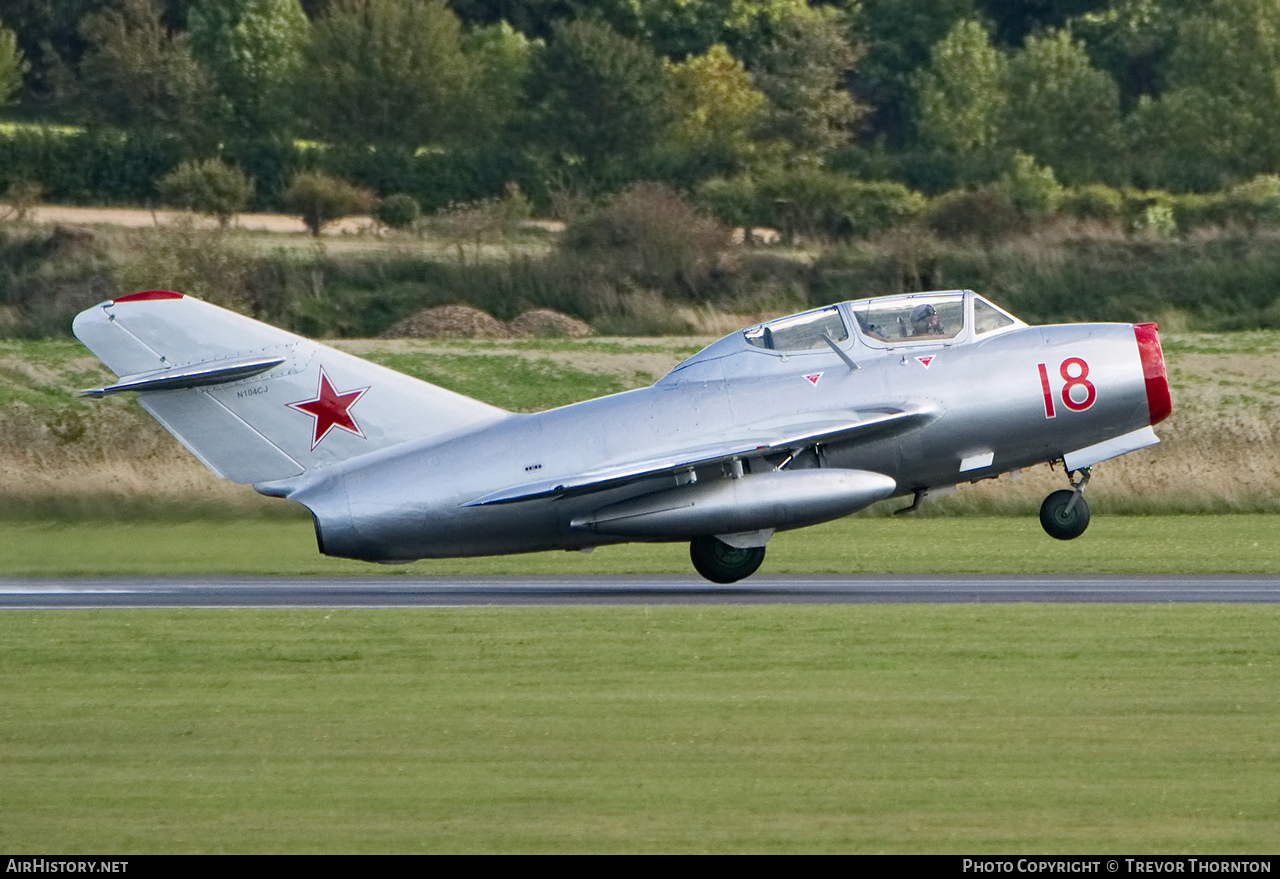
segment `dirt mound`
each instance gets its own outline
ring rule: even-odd
[[[481,310],[466,305],[449,305],[422,310],[398,322],[382,334],[382,338],[509,338],[511,334],[507,325]]]
[[[591,335],[592,331],[590,326],[584,322],[559,312],[548,309],[534,309],[523,313],[508,323],[512,335],[545,338],[581,338]]]

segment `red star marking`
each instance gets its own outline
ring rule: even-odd
[[[815,387],[824,373],[820,372],[819,373],[809,374],[804,376],[805,380],[809,381]]]
[[[930,355],[926,356],[923,356],[915,358],[926,368],[929,367],[931,362],[934,358],[934,355]]]
[[[291,408],[306,413],[315,419],[312,446],[313,451],[335,426],[365,439],[363,432],[349,413],[350,408],[368,391],[368,387],[337,393],[321,366],[317,394],[314,399],[286,404]]]

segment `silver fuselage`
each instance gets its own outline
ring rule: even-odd
[[[855,331],[831,348],[785,353],[753,347],[740,332],[726,337],[679,366],[653,386],[534,414],[514,414],[476,430],[400,444],[259,489],[304,503],[314,514],[323,553],[376,561],[576,549],[631,540],[685,540],[685,531],[640,536],[603,533],[572,524],[608,506],[694,481],[699,485],[789,468],[869,471],[893,479],[893,496],[984,479],[1067,455],[1150,426],[1151,418],[1143,365],[1132,324],[1076,324],[1040,327],[1015,326],[985,335],[942,341],[880,342]],[[553,495],[478,506],[475,499],[526,484],[608,469],[614,463],[712,445],[736,429],[881,409],[917,412],[918,418],[846,441],[819,442],[745,458],[737,473],[718,462],[676,479],[669,472],[582,494]],[[798,527],[794,518],[769,527]]]

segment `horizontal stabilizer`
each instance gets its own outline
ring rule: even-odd
[[[261,374],[285,362],[284,356],[246,358],[207,362],[179,368],[165,369],[139,375],[126,377],[120,382],[103,387],[78,391],[79,396],[98,398],[125,391],[147,391],[184,389],[226,383],[248,378]]]

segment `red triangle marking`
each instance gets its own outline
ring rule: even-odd
[[[286,404],[290,407],[307,414],[314,418],[313,440],[311,446],[313,451],[335,426],[336,427],[365,439],[363,432],[349,412],[352,407],[370,388],[368,387],[337,393],[321,366],[317,394],[313,399]]]
[[[815,386],[817,385],[819,381],[823,374],[822,371],[818,373],[810,374],[804,376],[805,379]]]
[[[915,358],[927,369],[934,358],[935,355],[928,355]]]

